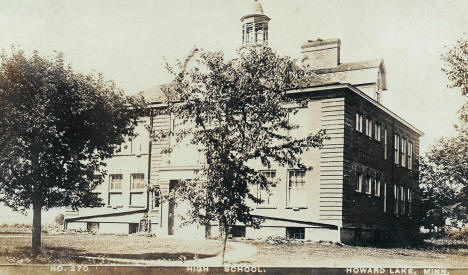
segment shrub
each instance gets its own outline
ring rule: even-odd
[[[451,230],[446,232],[446,234],[447,238],[455,240],[458,240],[468,242],[468,227],[466,227],[459,231],[457,230]]]

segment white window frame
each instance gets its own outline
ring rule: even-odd
[[[358,113],[356,113],[356,129],[357,131],[362,133],[363,118],[362,114]]]
[[[370,137],[374,136],[372,134],[373,126],[373,122],[371,118],[366,118],[366,135]]]
[[[364,184],[365,182],[364,190],[365,194],[369,194],[369,196],[372,192],[372,184],[373,184],[372,182],[373,180],[371,176],[370,175],[366,175],[365,178]]]
[[[401,166],[406,167],[406,160],[407,160],[406,158],[407,140],[404,138],[402,138],[401,141]]]
[[[379,178],[375,178],[374,181],[374,192],[375,196],[380,197],[381,191],[381,183]]]
[[[400,136],[397,134],[395,134],[394,137],[394,163],[396,164],[400,164],[400,160],[399,162],[400,156]]]
[[[363,173],[359,173],[358,171],[356,178],[356,180],[357,190],[355,185],[355,191],[358,192],[362,192],[363,188],[362,189],[363,185],[363,177],[364,177]]]
[[[387,159],[388,155],[388,151],[387,153],[388,147],[388,142],[387,138],[388,134],[387,136],[388,131],[386,127],[384,130],[384,159]]]
[[[397,185],[396,184],[392,185],[394,186],[394,214],[398,215],[399,211],[399,194],[398,189],[399,189]]]
[[[407,162],[408,169],[412,170],[413,164],[413,143],[410,141],[408,141],[408,164]]]
[[[267,190],[263,189],[261,189],[260,184],[257,184],[257,190],[256,197],[260,199],[262,199],[262,195],[267,196],[264,200],[264,202],[260,203],[257,204],[257,208],[276,208],[276,206],[274,203],[272,190],[270,189],[267,193]],[[271,183],[275,181],[277,177],[276,174],[276,170],[263,170],[258,172],[261,173],[265,176],[265,174],[271,174],[274,176],[272,177],[268,177],[267,175],[267,180],[270,179]]]
[[[294,189],[300,190],[302,189],[305,193],[307,188],[306,185],[307,185],[306,176],[306,170],[298,169],[290,169],[289,171],[288,169],[287,182],[286,207],[298,208],[307,208],[305,204],[307,203],[305,202],[300,202],[294,201],[294,197],[291,198],[291,191]],[[295,172],[299,172],[303,173],[303,175],[302,188],[294,188],[291,183],[291,180],[290,173],[297,173]]]
[[[109,177],[109,191],[111,192],[115,191],[116,192],[122,191],[123,187],[123,174],[110,174]],[[114,182],[113,180],[115,176],[120,176],[120,181],[118,181]],[[120,186],[116,187],[113,185],[116,184],[119,183]]]
[[[383,208],[384,213],[388,212],[387,211],[387,189],[386,185],[387,187],[387,182],[384,182],[383,194],[384,198],[383,205],[384,203]]]
[[[130,190],[138,190],[140,191],[145,189],[146,188],[145,175],[144,173],[133,173],[131,174],[130,175]],[[143,186],[136,186],[135,188],[134,183],[134,177],[138,175],[139,176],[143,175],[142,180]]]
[[[404,215],[405,215],[405,200],[406,202],[405,194],[405,190],[403,186],[400,186],[400,193],[401,209],[401,214]]]
[[[375,126],[375,131],[374,136],[377,141],[381,141],[381,127],[380,123],[376,123],[374,124]]]

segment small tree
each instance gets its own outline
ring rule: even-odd
[[[249,192],[249,187],[258,185],[262,189],[267,190],[275,184],[270,182],[259,172],[251,167],[252,161],[259,161],[266,167],[270,167],[273,163],[294,168],[309,169],[301,161],[300,154],[312,147],[320,147],[324,136],[322,132],[302,138],[295,138],[287,134],[299,126],[290,124],[288,117],[297,111],[286,105],[294,101],[286,94],[288,89],[295,88],[297,83],[311,75],[289,58],[277,56],[269,47],[252,47],[239,50],[237,59],[225,60],[222,52],[201,51],[196,67],[190,69],[180,66],[180,70],[168,67],[175,77],[173,90],[179,97],[179,101],[171,106],[167,111],[175,114],[177,126],[172,133],[179,142],[187,138],[193,145],[200,145],[206,157],[206,164],[194,180],[184,182],[169,195],[170,200],[188,201],[191,207],[184,219],[188,222],[196,222],[205,225],[213,221],[218,222],[223,238],[222,261],[224,262],[226,244],[230,228],[238,222],[258,228],[261,221],[253,215],[249,202],[258,203],[263,201]],[[168,134],[161,132],[155,136],[156,139]]]
[[[59,226],[63,226],[64,224],[64,214],[60,214],[56,216],[55,219],[55,223]]]
[[[1,55],[0,82],[0,201],[14,210],[22,212],[32,207],[34,215],[33,220],[32,247],[34,255],[39,251],[41,242],[41,210],[53,207],[71,206],[75,208],[83,206],[101,206],[100,198],[91,192],[102,180],[104,173],[104,159],[111,157],[117,146],[123,142],[126,135],[131,135],[143,105],[141,100],[124,96],[121,90],[117,88],[113,82],[105,81],[100,73],[84,75],[73,71],[71,67],[64,64],[63,56],[59,53],[50,59],[42,57],[35,51],[31,57],[24,56],[23,51],[13,48],[10,56],[4,50]],[[94,176],[100,173],[99,178]]]

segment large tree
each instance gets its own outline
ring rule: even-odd
[[[41,240],[41,211],[54,207],[71,206],[75,208],[82,206],[101,206],[100,199],[91,192],[102,180],[104,173],[104,159],[111,157],[118,145],[124,141],[125,136],[132,135],[134,126],[142,110],[143,102],[140,98],[128,97],[110,81],[105,81],[100,74],[81,74],[73,71],[70,65],[66,65],[62,54],[58,53],[52,57],[42,57],[36,52],[27,57],[20,49],[12,48],[11,53],[3,51],[1,55],[0,78],[0,201],[14,210],[24,212],[32,207],[33,212],[32,250],[35,255],[40,250]]]
[[[420,177],[421,181],[422,199],[421,209],[422,217],[422,222],[425,227],[431,229],[435,226],[443,226],[448,218],[456,220],[467,220],[466,211],[468,204],[468,99],[462,105],[459,111],[460,122],[455,126],[457,134],[453,137],[440,139],[430,150],[421,161],[421,173]],[[463,96],[468,97],[468,41],[465,39],[459,39],[456,44],[447,50],[442,56],[443,65],[442,69],[447,75],[449,82],[449,87],[454,88],[459,88]]]
[[[291,107],[294,102],[287,94],[288,89],[295,88],[303,79],[311,77],[311,73],[289,58],[279,56],[269,48],[258,46],[240,49],[235,59],[227,60],[221,52],[200,51],[199,57],[193,68],[168,67],[175,77],[171,92],[177,94],[179,100],[166,111],[176,114],[175,130],[171,133],[180,141],[187,140],[194,145],[200,146],[206,157],[206,163],[193,181],[183,181],[169,196],[169,200],[188,201],[191,206],[185,218],[189,223],[195,221],[203,225],[208,224],[213,221],[219,225],[223,238],[222,259],[224,263],[225,248],[230,228],[238,222],[258,228],[261,221],[252,214],[252,204],[263,202],[249,191],[252,187],[268,190],[274,184],[251,165],[254,160],[269,168],[275,164],[295,168],[310,169],[301,162],[301,154],[312,147],[320,147],[324,136],[322,131],[299,138],[288,134],[299,126],[292,125],[288,118],[298,110]],[[160,138],[164,133],[156,133],[154,138]]]

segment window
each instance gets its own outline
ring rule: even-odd
[[[356,130],[360,132],[362,132],[362,128],[363,122],[362,115],[358,113],[356,113]]]
[[[289,170],[288,180],[287,201],[287,205],[292,206],[306,206],[305,178],[305,170]]]
[[[233,237],[245,237],[246,235],[246,227],[244,226],[235,225],[230,228],[230,236]]]
[[[355,190],[357,192],[362,192],[363,182],[363,175],[361,173],[357,173],[356,181],[356,185]]]
[[[139,224],[137,223],[129,223],[129,229],[128,233],[131,234],[137,233],[139,230]]]
[[[110,177],[110,181],[108,199],[108,205],[111,206],[116,207],[120,207],[123,205],[122,196],[122,189],[123,175],[121,174],[111,174]]]
[[[375,126],[375,132],[374,136],[377,141],[381,141],[381,127],[379,123],[376,123]]]
[[[407,197],[408,203],[408,215],[411,215],[412,213],[412,192],[408,187],[407,191],[408,199]]]
[[[122,190],[122,186],[123,176],[122,174],[111,174],[110,177],[110,183],[109,190],[112,191],[117,190],[121,191]]]
[[[261,189],[260,184],[257,184],[257,198],[260,199],[265,200],[261,203],[257,205],[265,205],[263,206],[271,205],[273,201],[272,198],[272,194],[266,190],[265,189]],[[273,183],[275,179],[276,175],[276,171],[260,171],[261,174],[266,177],[267,181],[270,181],[268,182]]]
[[[99,231],[99,223],[97,222],[87,222],[87,230],[88,232],[92,232],[95,233]]]
[[[144,207],[145,205],[146,196],[145,195],[143,192],[131,192],[130,195],[130,206],[135,207]]]
[[[398,191],[399,189],[397,185],[394,185],[394,214],[398,215],[399,211],[399,193]]]
[[[371,188],[372,180],[370,176],[366,176],[365,178],[364,185],[364,190],[366,194],[371,194]]]
[[[145,188],[146,186],[144,175],[143,173],[138,173],[134,174],[131,174],[131,190],[136,190],[134,189],[140,190]]]
[[[286,237],[292,239],[304,239],[305,237],[305,228],[303,227],[287,227],[286,230]]]
[[[388,147],[387,142],[387,129],[385,129],[384,132],[384,159],[387,159],[387,145]]]
[[[394,146],[394,160],[395,164],[399,164],[399,159],[400,153],[399,149],[400,143],[400,137],[396,134],[395,133]]]
[[[408,142],[408,160],[407,167],[411,170],[412,170],[413,160],[413,144],[412,142]]]
[[[407,143],[405,138],[402,138],[401,141],[401,164],[404,168],[406,165],[406,155]]]
[[[383,210],[385,214],[387,211],[387,186],[386,188],[387,184],[388,183],[384,182],[383,193],[384,199],[383,206]]]
[[[381,184],[379,179],[375,179],[374,182],[374,192],[375,196],[378,196],[379,198],[380,194]]]
[[[400,194],[401,214],[404,215],[405,213],[405,205],[406,207],[405,202],[406,198],[405,194],[405,190],[403,186],[401,186],[400,189]]]
[[[122,197],[122,193],[120,192],[116,193],[109,193],[109,206],[116,207],[122,207],[123,205]]]
[[[372,119],[368,118],[366,120],[366,132],[367,136],[372,137],[372,129],[373,125],[372,127],[373,123],[372,125]]]

